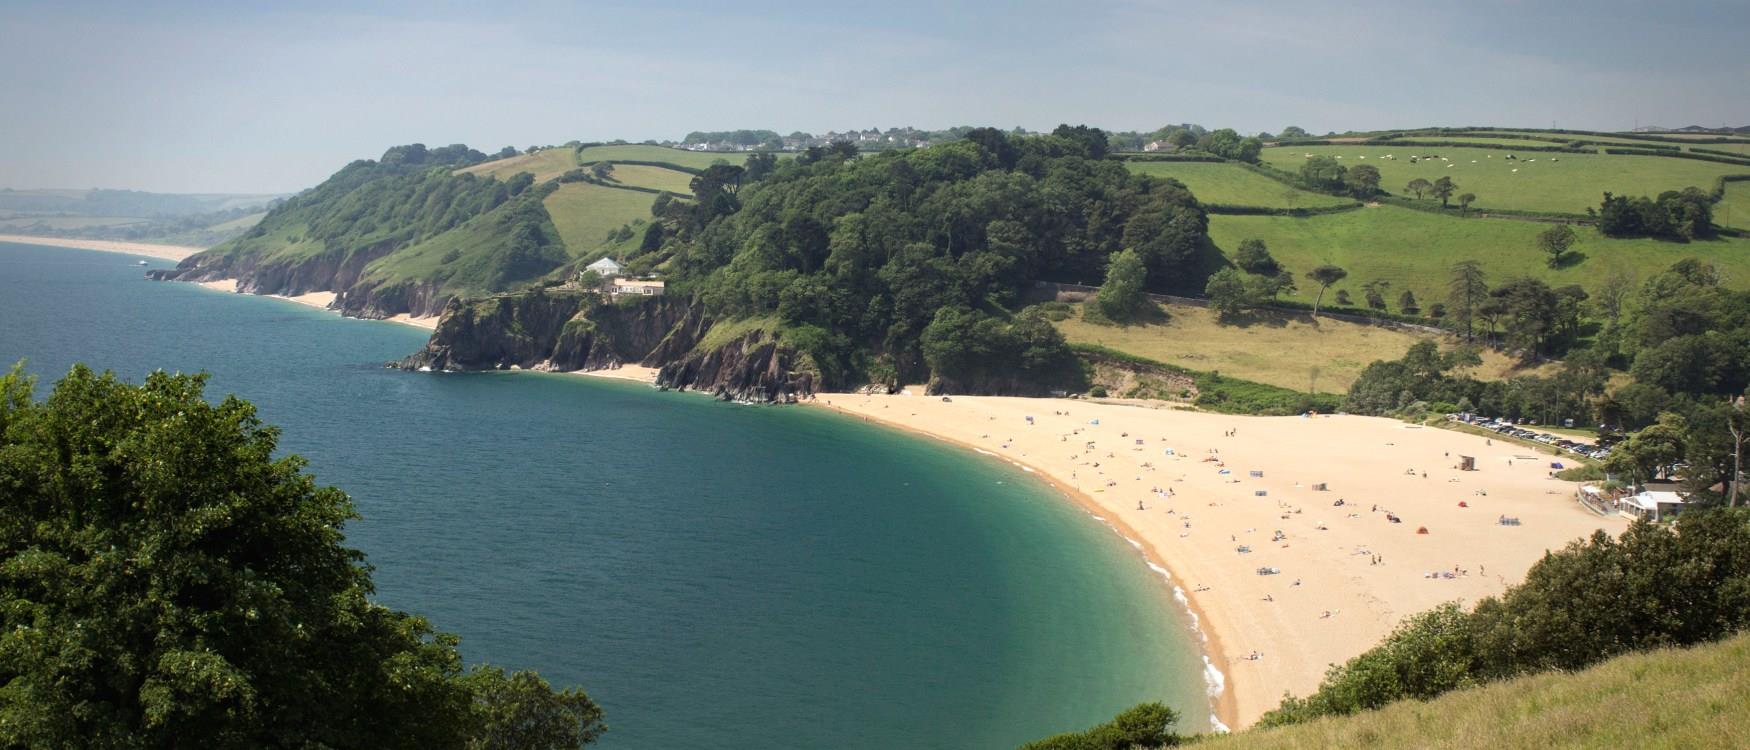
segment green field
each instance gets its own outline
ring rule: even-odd
[[[1302,218],[1291,217],[1211,215],[1209,235],[1219,248],[1231,255],[1243,239],[1263,239],[1274,257],[1301,278],[1299,291],[1291,298],[1311,302],[1317,294],[1317,286],[1303,277],[1314,266],[1333,262],[1351,274],[1325,297],[1329,304],[1337,289],[1347,289],[1357,305],[1362,304],[1361,284],[1376,279],[1390,281],[1388,301],[1394,312],[1402,290],[1412,289],[1423,307],[1444,299],[1450,267],[1459,260],[1480,260],[1493,283],[1524,274],[1542,279],[1553,285],[1580,284],[1591,291],[1614,272],[1628,272],[1643,280],[1682,259],[1692,257],[1714,263],[1731,285],[1742,286],[1750,279],[1750,239],[1723,239],[1682,243],[1645,239],[1605,239],[1591,228],[1577,227],[1580,239],[1573,250],[1586,256],[1578,262],[1558,270],[1548,269],[1545,256],[1535,248],[1534,239],[1548,224],[1498,219],[1462,219],[1389,206]]]
[[[1326,718],[1292,726],[1211,736],[1193,745],[1201,750],[1308,750],[1330,748],[1481,750],[1618,750],[1727,750],[1750,747],[1750,680],[1750,635],[1741,635],[1719,643],[1624,656],[1576,673],[1545,673],[1478,688],[1458,690],[1428,702],[1409,700],[1351,716]]]
[[[1395,329],[1321,318],[1315,325],[1308,314],[1261,313],[1244,325],[1221,323],[1210,309],[1190,305],[1163,305],[1164,318],[1146,324],[1119,326],[1090,323],[1078,313],[1055,324],[1071,344],[1092,344],[1192,370],[1210,372],[1303,392],[1344,393],[1367,365],[1376,360],[1400,358],[1421,336]],[[1509,357],[1487,350],[1483,364],[1470,374],[1485,380],[1531,373],[1515,367]],[[1282,352],[1295,353],[1286,359]]]
[[[640,219],[649,220],[651,206],[656,196],[647,193],[582,183],[567,183],[545,198],[543,203],[568,250],[574,256],[586,255],[607,245],[607,233]]]
[[[1234,164],[1190,162],[1156,162],[1132,161],[1125,164],[1134,172],[1177,179],[1189,187],[1198,200],[1205,203],[1270,207],[1274,208],[1331,206],[1354,203],[1350,200],[1297,189]]]
[[[1714,219],[1716,223],[1738,229],[1750,229],[1750,181],[1726,182],[1724,195],[1721,201],[1714,205]]]
[[[696,152],[659,146],[641,145],[612,145],[585,148],[579,155],[579,159],[584,162],[603,161],[642,161],[668,163],[702,170],[721,160],[737,166],[744,164],[747,153],[715,152]]]
[[[609,179],[628,185],[664,190],[681,195],[690,195],[692,191],[690,186],[693,175],[675,170],[644,165],[624,164],[616,164]]]
[[[1581,214],[1600,203],[1603,191],[1633,195],[1650,195],[1691,186],[1708,190],[1722,174],[1750,174],[1750,167],[1676,158],[1570,153],[1515,152],[1510,148],[1496,149],[1419,147],[1399,146],[1318,146],[1265,149],[1262,160],[1278,168],[1297,173],[1306,160],[1305,154],[1339,157],[1344,165],[1369,164],[1379,169],[1384,190],[1405,196],[1405,184],[1416,177],[1431,181],[1448,176],[1459,186],[1456,194],[1473,193],[1478,197],[1472,208],[1496,208]],[[1411,164],[1410,155],[1440,154],[1450,161],[1424,159]],[[1504,158],[1515,153],[1518,161]]]
[[[1729,143],[1725,144],[1711,143],[1706,144],[1699,144],[1692,146],[1684,146],[1684,149],[1691,151],[1698,149],[1703,149],[1730,152],[1750,156],[1750,143]]]
[[[266,215],[266,211],[262,212],[249,214],[230,221],[208,227],[208,231],[227,231],[248,229],[261,221]]]
[[[484,176],[491,176],[504,180],[520,172],[531,172],[538,183],[553,179],[579,166],[570,148],[551,148],[527,154],[477,164],[457,170],[458,173],[469,173]]]
[[[1483,145],[1496,145],[1504,147],[1549,146],[1555,146],[1560,144],[1545,140],[1510,138],[1498,138],[1470,135],[1417,134],[1408,134],[1397,140],[1408,141],[1440,141],[1462,143],[1471,143]]]

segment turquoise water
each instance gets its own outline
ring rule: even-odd
[[[999,748],[1094,723],[1140,700],[1166,700],[1200,730],[1207,714],[1199,655],[1171,592],[1121,539],[1035,479],[988,459],[812,408],[736,406],[628,383],[537,373],[414,374],[380,366],[421,346],[425,332],[396,324],[351,320],[277,300],[214,293],[189,285],[146,282],[131,258],[112,254],[0,244],[0,363],[25,358],[44,388],[78,360],[137,381],[153,368],[211,372],[210,396],[235,393],[256,402],[265,421],[284,427],[281,449],[305,455],[319,480],[348,490],[365,519],[348,527],[349,542],[366,551],[384,604],[427,614],[439,628],[460,634],[467,659],[538,670],[557,684],[582,684],[608,712],[607,748]]]

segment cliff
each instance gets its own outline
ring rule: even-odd
[[[366,267],[389,252],[386,246],[349,251],[332,250],[301,258],[265,258],[255,255],[204,253],[187,258],[174,269],[155,269],[147,273],[148,278],[161,281],[189,281],[196,282],[237,279],[239,292],[295,296],[318,291],[335,291],[337,296],[333,307],[349,317],[381,319],[404,313],[419,317],[438,315],[454,296],[437,283],[408,280],[365,279]]]
[[[447,305],[427,346],[396,365],[405,369],[466,371],[516,368],[549,371],[599,370],[631,363],[660,369],[655,385],[667,389],[706,391],[718,399],[752,402],[789,402],[812,395],[819,380],[811,360],[758,329],[719,342],[709,338],[713,323],[694,305],[665,297],[624,299],[614,303],[593,292],[552,289],[469,300],[454,300]]]

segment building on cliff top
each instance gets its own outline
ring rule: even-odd
[[[614,296],[625,295],[660,296],[665,293],[665,282],[661,280],[644,280],[625,278],[615,278],[611,284],[610,291]]]
[[[621,273],[623,270],[623,266],[610,258],[605,257],[586,265],[586,270],[594,271],[604,278],[609,278]]]

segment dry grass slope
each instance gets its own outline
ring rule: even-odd
[[[1478,750],[1616,750],[1623,747],[1644,750],[1724,750],[1750,747],[1750,640],[1750,635],[1741,635],[1723,642],[1684,650],[1666,650],[1618,658],[1579,673],[1538,675],[1480,688],[1454,692],[1430,702],[1407,701],[1355,716],[1322,719],[1302,725],[1216,737],[1195,745],[1202,750],[1303,750],[1331,748]]]
[[[1222,324],[1210,309],[1186,305],[1168,305],[1164,321],[1122,327],[1094,324],[1075,316],[1056,325],[1072,344],[1094,344],[1198,371],[1217,371],[1224,375],[1300,391],[1344,393],[1365,366],[1376,360],[1399,358],[1422,337],[1404,331],[1322,318],[1315,325],[1309,315],[1260,313],[1247,325]],[[1497,352],[1486,351],[1483,365],[1472,374],[1480,378],[1494,379],[1537,372],[1514,368],[1511,360]],[[1310,370],[1316,366],[1319,371],[1315,381]]]

